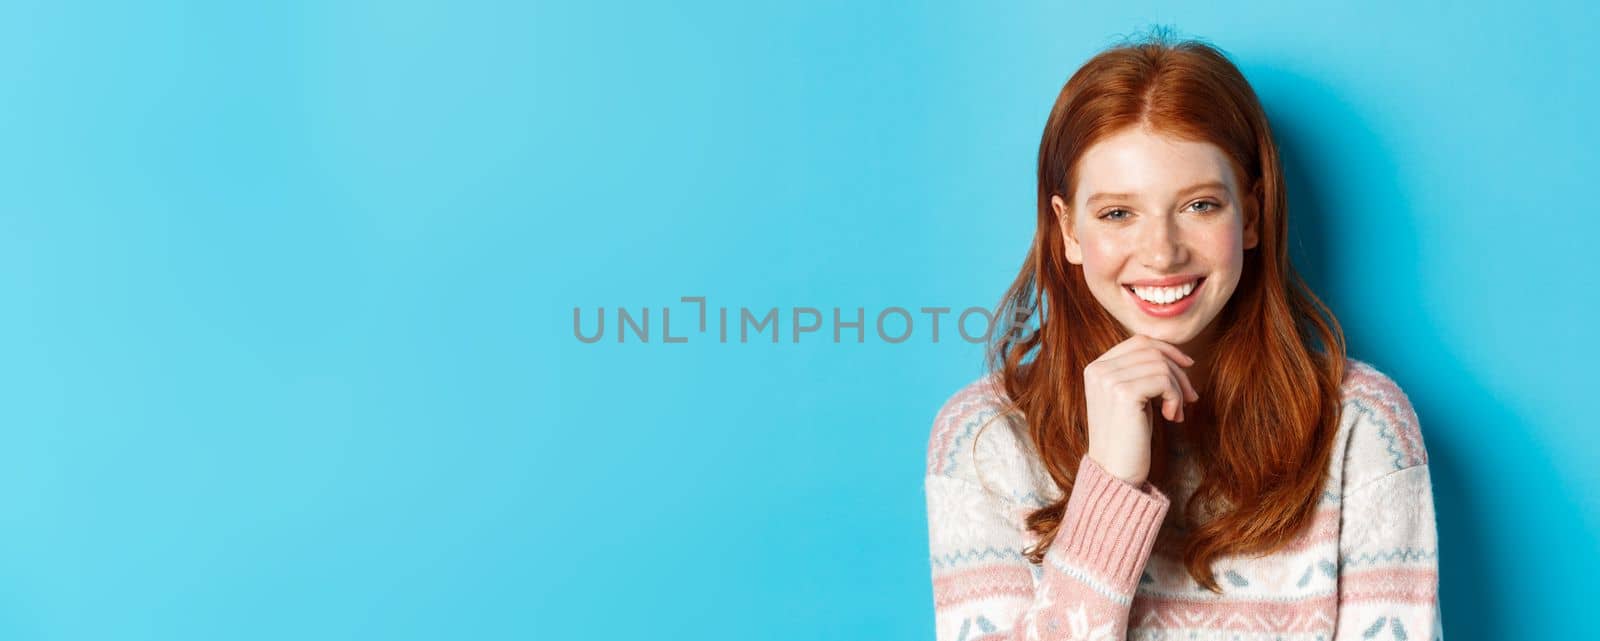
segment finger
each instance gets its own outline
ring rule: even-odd
[[[1186,402],[1193,402],[1197,401],[1199,397],[1197,391],[1193,386],[1187,374],[1176,364],[1169,361],[1168,366],[1178,380],[1183,392]]]
[[[1181,412],[1175,417],[1172,412],[1168,403],[1161,399],[1155,398],[1145,400],[1145,412],[1152,425],[1154,425],[1154,416],[1158,413],[1169,422],[1181,422]]]
[[[1147,340],[1151,337],[1141,334],[1135,334],[1120,342],[1104,352],[1097,360],[1108,360],[1118,358],[1126,354],[1140,349],[1149,346]]]
[[[1183,384],[1179,382],[1181,375],[1174,376],[1173,385],[1174,403],[1177,415],[1176,422],[1183,422],[1185,418],[1185,398],[1183,388]]]
[[[1185,394],[1183,390],[1182,385],[1177,376],[1169,373],[1167,378],[1173,401],[1174,411],[1174,417],[1171,421],[1181,423],[1184,419],[1184,402]]]
[[[1144,366],[1153,362],[1165,366],[1177,378],[1180,389],[1180,394],[1187,402],[1198,401],[1198,394],[1187,374],[1179,365],[1166,356],[1164,352],[1156,351],[1146,351],[1129,354],[1108,364],[1114,378],[1122,379],[1121,372],[1131,367]]]
[[[1183,394],[1181,386],[1171,369],[1172,365],[1168,362],[1160,361],[1147,361],[1129,365],[1118,370],[1108,378],[1116,385],[1124,386],[1128,391],[1147,401],[1160,397],[1162,404],[1162,415],[1175,422],[1181,411]]]
[[[1191,357],[1172,344],[1161,340],[1150,337],[1146,337],[1148,343],[1177,362],[1181,363],[1185,368],[1195,364],[1195,360]]]
[[[1193,365],[1195,361],[1169,343],[1143,335],[1139,335],[1129,341],[1130,348],[1140,350],[1109,358],[1106,362],[1115,363],[1113,370],[1120,369],[1128,364],[1143,362],[1149,358],[1153,358],[1169,364],[1179,380],[1180,395],[1185,402],[1196,402],[1200,399],[1198,393],[1184,368]]]
[[[1160,408],[1160,414],[1166,422],[1171,423],[1177,422],[1177,411],[1173,407],[1165,395],[1151,401],[1158,403]]]
[[[1141,349],[1152,348],[1183,364],[1184,367],[1192,366],[1196,361],[1170,343],[1142,334],[1135,335],[1114,346],[1101,355],[1098,360],[1111,360]]]

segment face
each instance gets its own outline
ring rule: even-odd
[[[1090,290],[1101,305],[1129,331],[1172,343],[1199,359],[1203,357],[1211,336],[1210,325],[1232,295],[1241,275],[1244,251],[1257,245],[1256,221],[1247,221],[1239,185],[1226,155],[1212,143],[1181,141],[1136,126],[1096,143],[1081,156],[1072,204],[1055,195],[1051,202],[1062,225],[1067,260],[1082,267]]]

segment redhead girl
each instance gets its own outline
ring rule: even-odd
[[[1413,407],[1396,383],[1371,365],[1347,356],[1339,323],[1299,277],[1287,256],[1288,211],[1280,159],[1265,113],[1248,82],[1222,52],[1201,42],[1158,37],[1112,48],[1092,58],[1065,83],[1049,115],[1039,147],[1036,231],[1032,246],[996,317],[1023,321],[992,334],[989,373],[948,398],[932,425],[925,478],[937,637],[940,641],[1098,639],[1425,640],[1442,638],[1438,598],[1438,549],[1428,457]]]

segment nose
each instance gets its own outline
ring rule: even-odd
[[[1187,253],[1180,228],[1173,216],[1154,218],[1146,225],[1139,239],[1140,260],[1147,268],[1154,272],[1165,273],[1182,264],[1187,260]]]

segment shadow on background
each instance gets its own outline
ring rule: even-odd
[[[1528,570],[1484,565],[1505,555],[1487,533],[1487,520],[1504,517],[1507,507],[1497,495],[1497,479],[1472,478],[1469,469],[1516,470],[1522,482],[1545,491],[1565,486],[1549,466],[1526,455],[1539,451],[1525,431],[1512,428],[1521,421],[1491,401],[1495,396],[1461,364],[1454,347],[1426,329],[1433,324],[1426,310],[1406,310],[1411,329],[1392,323],[1388,310],[1422,300],[1418,236],[1412,215],[1394,204],[1410,202],[1406,192],[1425,186],[1405,184],[1401,167],[1403,149],[1392,149],[1368,126],[1369,122],[1310,74],[1282,68],[1255,69],[1251,74],[1272,121],[1285,168],[1290,207],[1290,240],[1293,262],[1341,322],[1351,356],[1371,363],[1401,384],[1418,413],[1428,451],[1440,541],[1441,609],[1444,631],[1454,639],[1498,639],[1515,637],[1508,615],[1499,608],[1505,599],[1500,586],[1511,586]],[[1398,207],[1393,216],[1385,218],[1383,246],[1399,248],[1395,253],[1375,254],[1363,247],[1361,231],[1340,227],[1342,207]],[[1355,185],[1339,184],[1350,169],[1322,165],[1320,149],[1332,144],[1363,149],[1368,159],[1361,171],[1374,173]],[[1413,349],[1434,355],[1427,369],[1385,359],[1383,346],[1396,340],[1395,332],[1418,329],[1408,339],[1426,341]],[[1477,465],[1472,459],[1486,456],[1463,447],[1465,430],[1497,430],[1507,447],[1493,455],[1500,460]],[[1373,297],[1369,290],[1374,270],[1383,280],[1382,297]],[[1331,199],[1330,194],[1361,194],[1358,198]],[[1353,261],[1379,259],[1377,266]],[[1581,528],[1571,535],[1581,541]],[[1448,397],[1431,390],[1449,390]]]

